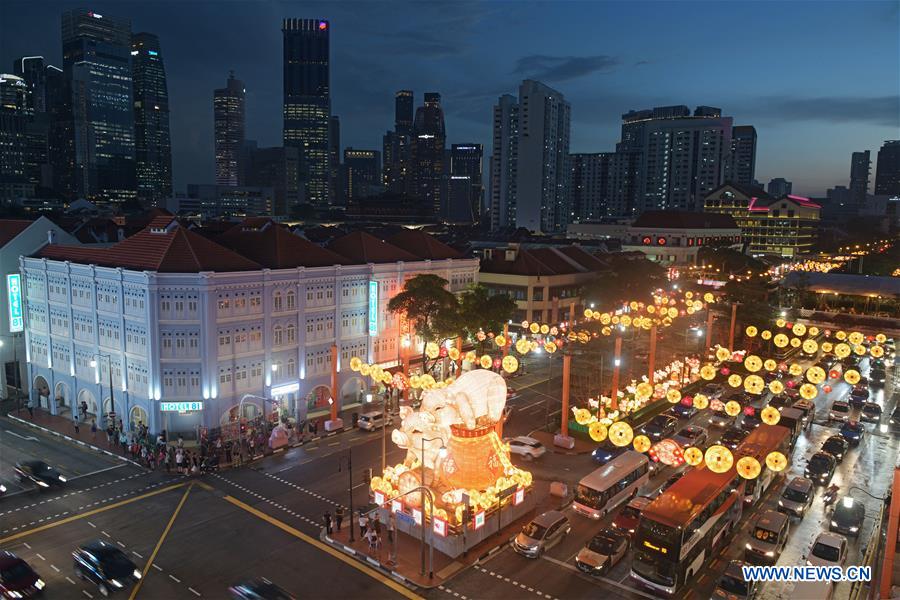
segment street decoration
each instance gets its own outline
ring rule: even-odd
[[[760,414],[760,417],[763,422],[768,425],[776,425],[779,421],[781,416],[780,411],[776,408],[772,406],[768,406],[763,408]]]
[[[702,450],[696,447],[687,447],[683,453],[685,461],[688,465],[693,466],[697,466],[702,463],[704,455]]]
[[[608,432],[611,442],[618,447],[624,447],[630,444],[633,438],[633,431],[631,426],[622,420],[611,425]]]
[[[667,438],[655,444],[649,449],[648,454],[653,461],[669,466],[679,466],[685,462],[684,453],[681,447],[674,441]]]
[[[651,442],[648,436],[644,435],[639,435],[634,438],[633,442],[633,446],[636,452],[644,453],[649,450],[651,446]]]
[[[666,397],[669,402],[673,404],[677,404],[681,399],[681,394],[680,390],[675,388],[671,388],[666,392]]]
[[[765,382],[761,376],[753,374],[746,377],[744,381],[744,389],[749,393],[757,395],[761,394],[765,387]]]
[[[777,379],[773,379],[768,385],[769,391],[774,395],[781,394],[784,390],[784,385],[781,380]]]
[[[826,380],[826,374],[824,369],[818,366],[813,366],[808,369],[806,373],[806,377],[809,382],[813,384],[819,384]]]
[[[787,467],[787,458],[782,452],[774,451],[768,454],[765,459],[767,467],[774,472],[781,472]]]
[[[728,416],[737,416],[741,411],[741,406],[737,401],[731,400],[725,403],[724,410]]]
[[[732,453],[727,447],[719,445],[713,445],[708,448],[704,455],[704,460],[708,468],[715,473],[723,473],[727,471],[732,467],[734,460]]]
[[[748,355],[744,361],[744,365],[747,369],[749,371],[754,373],[759,371],[763,367],[763,363],[762,359],[758,356],[754,355]]]
[[[745,479],[753,479],[759,476],[761,470],[761,466],[758,460],[751,456],[743,456],[737,460],[736,469],[740,476]]]
[[[693,398],[693,406],[699,410],[704,410],[709,406],[709,402],[708,397],[703,394],[697,393]]]
[[[844,374],[844,380],[851,385],[855,385],[860,382],[861,377],[860,373],[855,369],[848,369]]]
[[[607,425],[599,421],[590,422],[589,431],[590,438],[597,442],[602,442],[607,439],[609,432]]]

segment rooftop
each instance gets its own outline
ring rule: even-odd
[[[355,231],[331,241],[326,247],[328,249],[350,259],[358,264],[363,263],[385,263],[401,261],[414,262],[421,260],[418,256],[391,244],[379,239],[372,235],[362,231]]]
[[[320,267],[341,264],[349,264],[353,262],[347,258],[291,233],[288,229],[267,218],[249,218],[213,239],[218,243],[268,268],[277,269],[300,267]]]
[[[35,221],[23,220],[4,219],[0,221],[0,247],[4,246],[10,242]]]
[[[724,228],[739,229],[733,218],[726,214],[680,211],[649,210],[641,214],[631,226],[635,228],[700,229]]]
[[[481,262],[481,271],[487,273],[533,276],[549,276],[593,272],[606,270],[608,265],[577,246],[568,246],[561,248],[542,247],[538,248],[525,248],[517,247],[492,249]]]

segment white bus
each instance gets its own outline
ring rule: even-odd
[[[638,489],[649,481],[649,460],[645,454],[628,450],[583,478],[576,489],[573,508],[578,512],[594,519],[600,519],[620,504],[637,495]]]

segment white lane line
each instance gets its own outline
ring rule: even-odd
[[[76,480],[80,478],[85,477],[104,472],[120,468],[127,466],[127,463],[121,463],[116,465],[91,472],[79,475],[68,479],[69,482]]]
[[[82,590],[82,592],[85,596],[89,598],[93,598],[93,595],[89,592],[86,590]]]
[[[122,548],[124,549],[126,547],[122,542],[118,541],[116,543]]]
[[[56,565],[50,564],[50,567],[56,571],[58,574],[60,571],[60,569],[55,566]]]
[[[181,580],[171,574],[169,574],[169,578],[170,578],[176,582],[181,584]]]
[[[71,577],[66,576],[65,579],[71,584],[75,585],[76,583],[75,581],[70,578]]]
[[[632,594],[638,595],[649,599],[654,600],[657,598],[636,588],[628,586],[614,580],[601,576],[596,576],[591,579],[596,579],[607,583]],[[582,573],[573,565],[545,555],[542,558],[552,563],[579,574]],[[537,593],[540,594],[539,590]]]
[[[30,550],[31,548],[31,547],[27,542],[23,542],[23,544],[26,548]]]
[[[45,557],[40,554],[41,553],[36,553],[36,556],[40,559],[46,561]]]
[[[140,554],[134,551],[132,551],[132,555],[133,554],[139,558],[143,558],[144,557]]]
[[[154,563],[152,566],[156,569],[160,571],[164,570],[163,569]]]
[[[190,591],[198,597],[199,597],[202,595],[197,591],[192,588],[193,587],[188,587],[189,592]]]
[[[89,521],[86,522],[93,528],[96,528],[97,526],[91,522]],[[83,508],[84,507],[79,507],[79,509]]]
[[[111,535],[106,532],[105,530],[101,530],[101,534],[109,538],[111,538]]]

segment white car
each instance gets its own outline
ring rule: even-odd
[[[357,424],[358,428],[363,430],[372,431],[380,429],[385,425],[385,421],[383,413],[375,411],[361,414]],[[388,426],[392,425],[392,418],[388,415],[386,425]]]
[[[811,566],[843,566],[846,561],[848,554],[848,541],[846,537],[837,533],[827,532],[821,532],[814,541],[807,559],[807,564]]]
[[[705,428],[693,425],[687,425],[670,438],[683,448],[690,446],[694,446],[699,447],[706,443],[708,439],[708,432]]]
[[[510,445],[510,452],[521,456],[527,461],[543,456],[547,451],[541,442],[534,438],[526,436],[520,436],[513,438],[509,438],[505,441]]]

